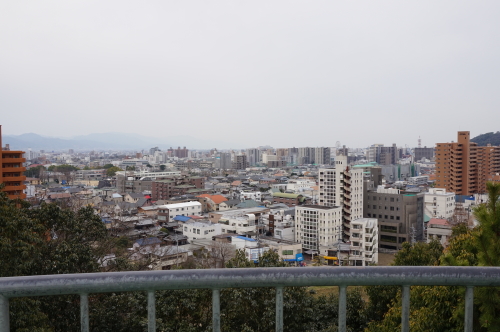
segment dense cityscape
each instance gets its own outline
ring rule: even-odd
[[[300,1],[280,0],[264,1],[53,1],[4,1],[0,15],[0,332],[395,332],[500,332],[500,133],[496,120],[500,102],[500,26],[498,1]]]
[[[22,199],[33,208],[43,209],[50,204],[75,213],[88,208],[104,227],[108,237],[116,239],[122,249],[114,247],[101,252],[96,262],[100,271],[114,271],[121,263],[133,270],[171,270],[191,268],[201,269],[230,267],[240,259],[259,266],[259,261],[273,253],[280,264],[307,268],[311,266],[379,266],[395,264],[399,251],[417,250],[419,245],[446,247],[453,242],[455,228],[463,227],[472,231],[479,225],[474,208],[488,201],[487,183],[500,182],[500,147],[489,144],[481,146],[471,140],[469,131],[460,131],[456,142],[437,143],[435,147],[421,147],[419,138],[417,146],[412,148],[374,144],[367,148],[323,147],[275,148],[268,146],[239,150],[192,150],[185,147],[163,151],[157,147],[139,151],[21,151],[8,144],[2,145],[2,190],[11,200]]]

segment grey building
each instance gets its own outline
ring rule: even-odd
[[[152,191],[152,184],[153,180],[150,178],[145,178],[136,180],[132,177],[126,177],[122,175],[116,175],[116,186],[121,193],[130,192],[139,193],[145,191]]]
[[[245,155],[238,155],[237,157],[236,155],[236,159],[232,164],[232,168],[238,170],[244,170],[249,166],[247,160],[247,156]]]
[[[399,151],[395,143],[391,147],[386,147],[380,144],[373,144],[367,152],[367,157],[368,161],[374,161],[382,165],[394,165],[398,162],[399,158]]]
[[[258,149],[256,148],[246,149],[246,154],[248,166],[254,166],[261,162],[261,151]]]
[[[414,151],[414,159],[415,161],[419,161],[423,158],[430,160],[434,160],[435,150],[432,146],[431,148],[424,147],[422,148],[415,148]]]
[[[231,169],[232,167],[231,155],[230,153],[218,152],[215,157],[215,168],[224,169]]]
[[[424,194],[406,193],[396,189],[385,189],[379,185],[376,191],[366,191],[365,196],[363,213],[365,218],[377,218],[379,230],[379,248],[388,249],[401,249],[404,242],[419,241],[424,241]]]

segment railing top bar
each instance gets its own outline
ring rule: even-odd
[[[119,272],[14,277],[0,278],[0,294],[9,297],[37,296],[71,294],[117,292],[174,289],[194,289],[209,288],[213,289],[255,287],[321,286],[336,285],[352,286],[369,285],[425,285],[468,286],[500,286],[500,267],[406,267],[343,267],[255,268],[155,271]]]

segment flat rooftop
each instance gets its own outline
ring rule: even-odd
[[[339,206],[329,206],[313,205],[302,205],[298,207],[310,208],[317,209],[327,210],[332,209],[339,208]]]

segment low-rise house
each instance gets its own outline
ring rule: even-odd
[[[166,217],[164,221],[173,221],[174,217],[179,215],[183,216],[194,215],[203,215],[201,207],[202,206],[200,202],[190,201],[192,202],[187,202],[172,204],[163,205],[159,207],[158,219],[161,220],[159,216]]]
[[[124,197],[124,201],[131,203],[137,203],[139,200],[144,199],[145,199],[145,195],[141,193],[126,193]]]
[[[436,240],[440,242],[445,248],[448,244],[448,241],[452,234],[452,225],[445,219],[432,218],[427,224],[427,243],[431,242],[432,240]]]
[[[230,199],[232,200],[227,200],[220,203],[219,206],[219,211],[224,211],[233,209],[237,208],[237,205],[242,202],[241,201],[237,199]]]
[[[189,221],[184,224],[182,228],[183,235],[185,235],[189,240],[202,239],[212,239],[213,236],[222,234],[221,228],[221,224],[215,224],[208,221],[207,222],[193,221]]]
[[[196,197],[200,197],[208,199],[207,200],[207,209],[210,211],[218,211],[220,208],[220,204],[228,200],[227,199],[227,198],[221,195],[220,195],[203,194]]]
[[[262,192],[258,191],[244,191],[240,193],[240,197],[239,197],[241,201],[248,200],[252,200],[261,201],[262,196]]]

